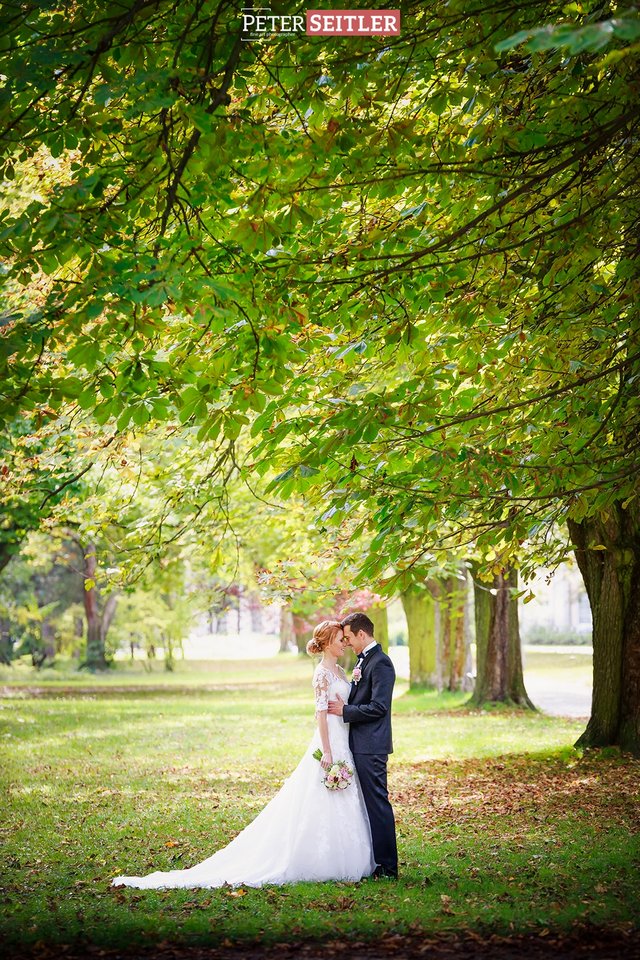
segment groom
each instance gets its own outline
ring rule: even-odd
[[[341,621],[345,640],[358,655],[347,704],[338,696],[335,701],[330,701],[328,713],[342,717],[344,721],[350,724],[349,743],[363,792],[371,828],[374,858],[377,865],[372,877],[398,877],[398,868],[394,813],[388,798],[387,785],[387,755],[392,752],[391,715],[391,704],[395,673],[392,662],[375,640],[373,622],[363,613],[352,613]]]

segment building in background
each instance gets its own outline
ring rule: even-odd
[[[558,566],[553,574],[542,568],[535,579],[525,585],[535,594],[534,599],[527,603],[521,601],[519,605],[519,617],[521,637],[524,643],[550,643],[589,644],[591,640],[592,622],[590,606],[581,575],[575,564],[568,562]]]

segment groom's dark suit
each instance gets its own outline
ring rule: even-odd
[[[391,727],[391,704],[395,673],[391,659],[384,653],[380,645],[376,644],[358,664],[361,670],[361,679],[356,683],[352,682],[348,702],[343,709],[343,721],[350,723],[349,742],[363,792],[371,827],[374,858],[382,873],[397,876],[398,865],[394,814],[388,798],[387,785],[387,755],[393,751]]]

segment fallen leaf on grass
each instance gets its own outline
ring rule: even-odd
[[[355,899],[344,896],[340,896],[335,901],[335,908],[341,910],[349,910],[354,907],[356,902]]]
[[[442,912],[448,915],[452,915],[453,911],[451,907],[451,897],[442,893],[440,896],[441,904],[441,908]]]

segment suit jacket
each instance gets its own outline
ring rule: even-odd
[[[348,702],[344,707],[343,720],[350,724],[349,743],[352,753],[385,755],[393,752],[391,725],[391,705],[395,674],[392,662],[378,643],[366,656],[360,665],[362,674],[357,685],[352,681]]]

